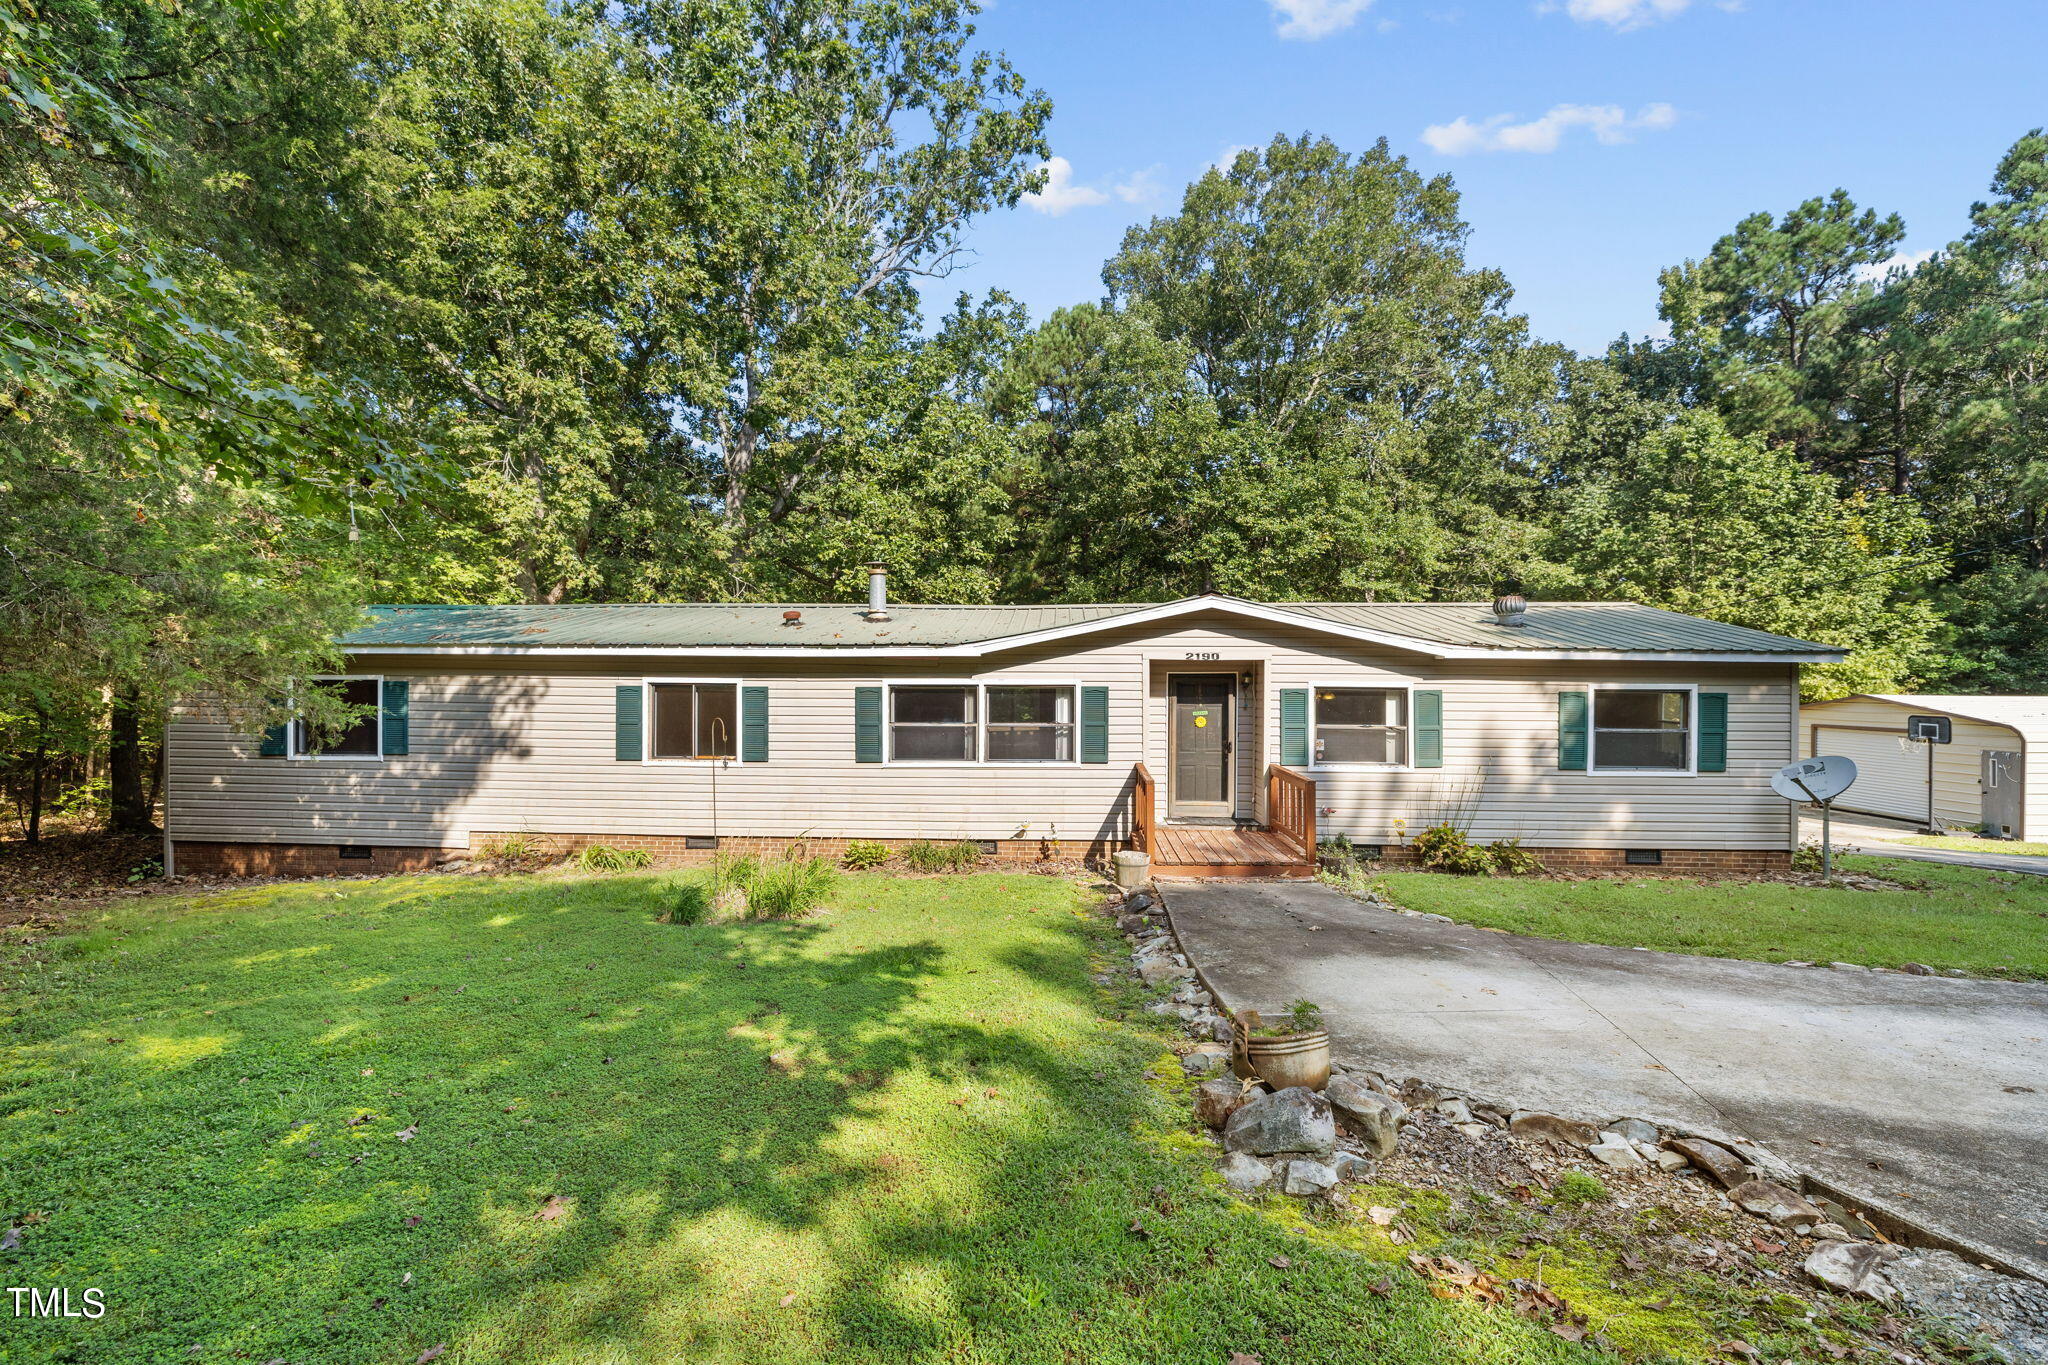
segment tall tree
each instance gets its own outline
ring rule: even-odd
[[[1808,470],[1791,451],[1734,434],[1712,413],[1693,412],[1649,430],[1630,453],[1581,478],[1564,498],[1551,549],[1589,596],[1627,599],[1847,648],[1847,661],[1804,670],[1806,695],[1817,700],[1859,691],[1896,691],[1941,663],[1940,624],[1923,593],[1940,564],[1924,521],[1911,501],[1876,491],[1841,497],[1832,479]]]
[[[1481,590],[1495,576],[1528,560],[1537,483],[1530,448],[1564,353],[1531,344],[1499,273],[1467,267],[1456,195],[1447,178],[1426,180],[1381,144],[1354,158],[1326,140],[1282,137],[1191,184],[1178,213],[1131,229],[1105,271],[1105,309],[1066,313],[1033,348],[1017,374],[1038,397],[1020,432],[1044,497],[1104,500],[1105,474],[1070,476],[1074,449],[1127,462],[1129,502],[1098,536],[1154,558],[1037,587],[1064,597],[1130,589],[1194,592],[1209,586],[1277,596],[1427,595]],[[1060,525],[1093,518],[1085,500],[1058,511]]]

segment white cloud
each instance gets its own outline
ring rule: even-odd
[[[1136,172],[1112,186],[1112,191],[1120,201],[1131,204],[1143,204],[1155,201],[1160,197],[1161,187],[1158,177],[1165,168],[1159,164]]]
[[[1604,23],[1617,30],[1627,30],[1675,17],[1689,7],[1691,0],[1563,0],[1562,4],[1552,1],[1539,6],[1539,12],[1556,12],[1560,9],[1574,20],[1583,23]]]
[[[1283,20],[1277,31],[1280,38],[1314,41],[1351,26],[1371,4],[1373,0],[1266,0],[1276,17]]]
[[[1109,202],[1109,195],[1098,189],[1073,184],[1073,168],[1065,157],[1055,156],[1039,168],[1046,172],[1046,183],[1043,189],[1023,196],[1023,202],[1036,211],[1055,217],[1061,216],[1077,207],[1094,206]]]
[[[1559,104],[1538,119],[1517,123],[1513,114],[1500,114],[1476,123],[1462,116],[1448,124],[1431,125],[1420,134],[1424,143],[1441,155],[1457,156],[1481,152],[1549,153],[1556,150],[1566,132],[1577,127],[1589,128],[1597,142],[1607,146],[1628,142],[1635,132],[1667,129],[1677,122],[1677,111],[1669,103],[1653,103],[1630,115],[1618,105]]]
[[[1246,152],[1255,152],[1259,150],[1254,144],[1233,144],[1224,148],[1211,165],[1217,171],[1228,174],[1240,154]]]
[[[1896,254],[1884,261],[1856,267],[1852,274],[1860,281],[1882,284],[1894,270],[1904,273],[1909,273],[1936,255],[1937,250],[1931,248],[1915,252],[1904,252]]]

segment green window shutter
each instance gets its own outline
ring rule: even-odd
[[[286,725],[275,725],[264,728],[258,752],[260,757],[283,757],[288,755],[287,730]]]
[[[643,745],[642,741],[644,689],[640,684],[617,685],[615,692],[615,759],[622,762],[641,762],[643,757]]]
[[[855,759],[857,763],[880,763],[883,759],[883,689],[879,687],[860,687],[855,689]]]
[[[1103,686],[1089,686],[1080,689],[1081,739],[1081,762],[1091,764],[1103,764],[1108,762],[1108,688]]]
[[[1419,690],[1413,693],[1414,720],[1413,725],[1414,741],[1413,766],[1419,768],[1439,768],[1443,766],[1443,723],[1442,692],[1438,690]]]
[[[1280,762],[1284,767],[1306,767],[1309,762],[1309,741],[1308,730],[1309,692],[1305,689],[1283,689],[1279,692],[1280,708]]]
[[[386,679],[381,686],[382,732],[382,753],[386,756],[405,756],[409,754],[409,681]]]
[[[769,701],[768,688],[764,686],[742,687],[740,697],[741,761],[748,763],[766,763],[769,759]]]
[[[1586,771],[1588,764],[1588,694],[1583,691],[1565,691],[1558,694],[1558,768],[1569,771]]]
[[[1697,767],[1699,772],[1725,772],[1727,756],[1727,694],[1702,692],[1698,696],[1698,718]]]

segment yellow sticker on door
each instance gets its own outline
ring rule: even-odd
[[[1196,728],[1204,728],[1208,723],[1208,717],[1206,712],[1196,712],[1193,716],[1193,723]]]

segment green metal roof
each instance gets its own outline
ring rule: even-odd
[[[1081,631],[1122,618],[1214,610],[1247,614],[1270,613],[1438,648],[1466,652],[1558,652],[1802,656],[1819,661],[1841,655],[1832,647],[1630,603],[1531,603],[1523,628],[1500,626],[1487,603],[1260,603],[1216,595],[1167,603],[1022,606],[890,604],[887,622],[868,622],[862,604],[651,604],[515,606],[388,605],[368,608],[370,623],[340,638],[355,653],[388,649],[462,652],[575,650],[768,649],[964,650],[1045,631]],[[798,626],[785,623],[789,611],[800,613]]]

